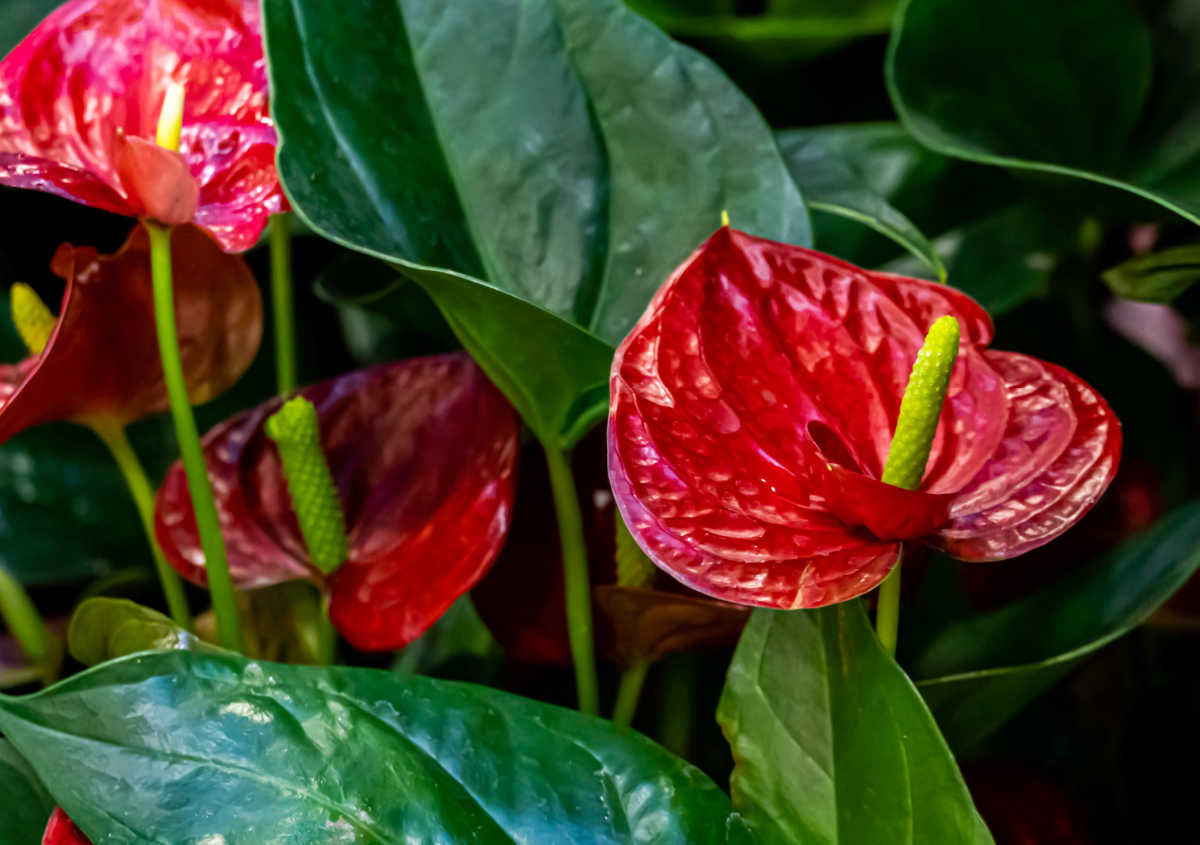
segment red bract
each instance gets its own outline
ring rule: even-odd
[[[1121,444],[1120,424],[1102,398],[1070,372],[1028,356],[986,349],[994,331],[986,311],[962,293],[935,283],[867,271],[811,250],[758,239],[725,227],[718,231],[668,280],[616,354],[612,370],[608,468],[617,503],[635,539],[659,566],[692,588],[729,601],[778,608],[821,606],[846,600],[876,587],[896,563],[902,540],[922,539],[965,561],[1010,558],[1050,541],[1079,519],[1100,496],[1116,471]],[[932,322],[946,313],[957,318],[962,330],[960,351],[920,490],[902,490],[879,481],[912,364]]]
[[[285,204],[274,165],[276,135],[269,113],[259,5],[255,0],[146,0],[75,0],[54,11],[0,63],[0,183],[46,191],[101,209],[173,224],[192,221],[210,230],[227,251],[241,251],[253,246],[271,213],[281,211]],[[179,154],[154,145],[155,129],[166,88],[170,82],[184,83],[186,94]]]
[[[416,638],[484,574],[501,547],[512,515],[519,428],[516,412],[464,353],[407,360],[350,373],[299,391],[316,406],[324,450],[345,512],[349,551],[348,561],[327,578],[311,565],[290,502],[277,451],[262,427],[282,402],[276,398],[224,422],[205,435],[204,448],[235,584],[246,589],[298,579],[326,583],[332,621],[349,642],[361,649],[395,649]],[[188,579],[204,584],[204,562],[183,470],[177,462],[161,487],[156,504],[156,533],[170,563]]]
[[[43,835],[42,845],[91,845],[91,841],[80,831],[61,808],[56,808],[50,818]]]
[[[67,283],[55,329],[41,355],[13,364],[0,364],[0,443],[29,426],[64,419],[95,424],[124,424],[167,408],[155,327],[147,232],[139,223],[116,255],[102,257],[91,247],[60,246],[50,265]],[[193,402],[205,402],[234,383],[252,362],[262,336],[261,298],[252,274],[241,257],[224,253],[208,233],[194,226],[181,226],[172,239],[176,319],[185,376]]]

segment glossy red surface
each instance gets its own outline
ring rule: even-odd
[[[519,429],[516,413],[465,353],[407,360],[350,373],[299,391],[317,407],[323,446],[345,511],[350,559],[326,580],[311,566],[291,506],[275,446],[262,430],[265,420],[281,405],[277,398],[227,420],[205,435],[204,447],[235,584],[246,589],[300,578],[326,583],[332,621],[347,640],[360,649],[396,649],[416,638],[483,575],[500,550],[512,516]],[[168,560],[188,579],[204,584],[204,563],[182,466],[176,462],[160,490],[156,505],[156,532]]]
[[[959,291],[929,282],[870,272],[811,250],[759,239],[725,227],[718,231],[665,283],[613,359],[609,429],[609,472],[616,501],[635,539],[660,567],[699,592],[738,603],[781,608],[821,606],[850,599],[875,587],[895,564],[901,541],[922,538],[964,559],[989,560],[1021,554],[1066,531],[1099,497],[1116,471],[1121,427],[1106,404],[1086,384],[1060,368],[1014,353],[988,351],[993,325],[983,309]],[[901,491],[879,482],[909,372],[931,322],[948,313],[959,319],[963,339],[920,491]]]
[[[116,255],[100,256],[94,248],[61,245],[50,266],[67,283],[56,327],[42,354],[15,364],[0,364],[0,443],[31,426],[58,420],[124,424],[167,408],[155,327],[147,232],[139,223]],[[261,297],[253,276],[242,257],[223,252],[209,233],[189,224],[175,229],[172,236],[176,319],[185,376],[193,401],[204,402],[230,387],[245,371],[257,354],[262,332]]]
[[[61,808],[56,808],[49,820],[43,835],[42,845],[91,845],[91,841],[79,830]]]
[[[150,0],[134,3],[117,0],[75,0],[56,9],[0,63],[0,183],[45,191],[119,214],[153,217],[168,223],[194,222],[212,232],[227,251],[244,251],[256,242],[270,215],[286,207],[274,165],[276,134],[268,112],[267,77],[262,45],[259,4],[253,0]],[[185,84],[185,100],[180,153],[169,152],[152,144],[166,86],[173,81]]]

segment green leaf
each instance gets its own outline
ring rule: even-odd
[[[1093,566],[1016,603],[951,626],[929,644],[914,663],[919,686],[952,746],[964,750],[993,731],[1088,655],[1141,624],[1200,568],[1200,501],[1174,511],[1148,531],[1122,544]]]
[[[62,3],[57,0],[4,0],[0,5],[0,16],[4,21],[4,26],[0,33],[0,57],[4,56],[23,39],[46,16]]]
[[[183,649],[219,650],[179,627],[173,620],[163,614],[129,600],[97,597],[88,599],[81,603],[72,616],[68,629],[67,639],[69,652],[79,662],[88,666],[141,651]]]
[[[1200,102],[1193,95],[1200,80],[1200,10],[1186,0],[1168,3],[1154,30],[1122,0],[1065,0],[1049,4],[1031,0],[906,0],[898,10],[885,69],[892,102],[907,129],[923,143],[940,152],[986,163],[1070,175],[1122,188],[1158,203],[1192,221],[1200,223]],[[1020,67],[1020,73],[996,73],[997,68]]]
[[[703,774],[641,736],[595,718],[477,686],[362,669],[302,667],[250,662],[238,656],[176,651],[129,657],[92,668],[37,695],[0,699],[0,728],[26,757],[76,824],[93,840],[132,843],[222,842],[227,845],[274,842],[426,843],[664,843],[753,842],[720,789]]]
[[[764,842],[862,845],[920,843],[984,845],[993,841],[974,808],[954,760],[919,694],[900,668],[881,649],[859,601],[811,611],[755,611],[737,648],[717,715],[734,753],[735,767],[731,782],[735,806]]]
[[[891,239],[925,263],[939,280],[945,281],[945,269],[935,248],[907,217],[889,204],[885,198],[875,191],[853,162],[840,154],[836,140],[826,128],[789,130],[778,134],[778,140],[794,179],[803,192],[809,209],[836,215],[869,227]],[[817,246],[824,248],[818,227]]]
[[[55,803],[31,767],[9,742],[0,738],[0,795],[3,801],[4,812],[0,814],[0,842],[14,845],[39,843],[49,818],[55,808]]]
[[[1200,245],[1196,244],[1165,249],[1159,252],[1135,257],[1104,272],[1103,281],[1118,295],[1130,299],[1147,302],[1167,303],[1172,301],[1200,280]]]
[[[704,57],[672,41],[617,0],[532,0],[522,3],[463,0],[451,12],[422,0],[398,0],[358,15],[317,0],[267,0],[264,9],[273,112],[280,132],[279,169],[294,206],[315,230],[345,245],[390,261],[429,291],[462,341],[544,441],[566,445],[603,412],[611,348],[624,337],[668,274],[717,227],[724,209],[739,228],[783,241],[809,242],[807,211],[765,123],[745,97]]]

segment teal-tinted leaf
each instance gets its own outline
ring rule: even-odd
[[[945,280],[945,269],[936,250],[916,226],[874,189],[853,162],[840,154],[835,136],[831,138],[826,128],[789,130],[778,134],[780,145],[793,177],[803,193],[810,210],[833,214],[869,227],[894,241],[926,264],[928,269],[940,280]],[[836,249],[834,245],[826,246],[820,238],[821,230],[817,225],[817,247],[824,249]]]
[[[1200,280],[1200,245],[1188,245],[1163,250],[1159,252],[1135,257],[1105,272],[1102,279],[1117,294],[1128,299],[1148,302],[1169,303]]]
[[[53,800],[30,766],[8,741],[0,739],[0,799],[4,810],[0,814],[0,842],[16,845],[34,845],[40,842],[48,820],[55,807]]]
[[[427,843],[692,843],[751,842],[721,790],[700,772],[639,735],[577,713],[481,687],[364,669],[322,669],[251,662],[239,657],[173,651],[127,658],[97,666],[37,695],[0,699],[0,727],[46,782],[54,796],[85,833],[97,842],[148,843],[219,842],[236,845],[282,842]]]
[[[1200,77],[1200,15],[1192,2],[1171,2],[1153,40],[1150,26],[1122,0],[1065,0],[1051,4],[1028,0],[997,3],[984,0],[904,0],[898,13],[888,53],[887,82],[894,106],[906,127],[923,143],[943,153],[987,163],[1052,172],[1094,180],[1138,194],[1200,223],[1200,105],[1192,94]],[[997,68],[1019,68],[1021,72],[997,73]]]
[[[734,805],[765,843],[901,845],[911,843],[982,845],[993,842],[974,807],[952,756],[924,702],[902,670],[882,651],[858,601],[817,610],[784,612],[755,611],[735,653],[717,715],[736,758],[732,782]]]
[[[129,600],[98,597],[83,601],[72,615],[67,635],[67,646],[72,656],[82,664],[89,666],[108,660],[142,651],[184,649],[219,650],[181,628],[165,615]]]
[[[0,34],[0,57],[4,56],[15,46],[47,15],[62,3],[57,0],[3,0],[0,4],[0,18],[5,22]]]
[[[267,0],[265,25],[275,116],[280,133],[279,168],[293,204],[317,231],[348,246],[391,261],[429,291],[467,347],[545,441],[567,442],[582,422],[600,417],[611,347],[625,335],[668,274],[716,227],[725,208],[740,228],[779,240],[809,242],[807,213],[768,128],[753,107],[709,61],[672,41],[616,0],[468,0],[448,6],[410,0],[374,7],[370,15],[352,15],[318,0]],[[552,377],[539,372],[560,359],[564,366]]]
[[[1169,514],[1152,529],[1128,541],[1090,567],[1030,597],[950,627],[926,647],[914,664],[920,688],[948,739],[956,748],[967,748],[994,730],[1089,654],[1141,624],[1200,568],[1200,503],[1193,503]]]

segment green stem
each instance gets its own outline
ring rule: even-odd
[[[651,663],[649,659],[644,658],[634,662],[623,671],[621,675],[612,717],[613,723],[620,727],[629,727],[635,715],[646,675]]]
[[[323,593],[318,596],[318,610],[316,623],[317,643],[316,657],[319,665],[332,665],[336,654],[337,634],[330,618],[327,605]]]
[[[211,486],[208,477],[200,440],[187,392],[176,332],[170,240],[171,230],[157,224],[146,222],[150,243],[156,325],[164,378],[176,435],[181,453],[196,520],[221,646],[242,653],[243,645],[238,610]]]
[[[879,586],[876,620],[877,636],[886,653],[891,657],[895,656],[898,639],[898,628],[900,597],[900,569],[903,553],[901,549],[901,554],[892,570]]]
[[[290,232],[290,213],[272,215],[269,227],[269,241],[277,382],[278,393],[283,396],[290,395],[297,387],[297,373],[292,272],[292,258]]]
[[[543,442],[554,501],[561,544],[569,643],[574,665],[579,709],[586,714],[598,714],[598,685],[594,649],[590,583],[585,539],[576,488],[567,453]]]
[[[28,659],[31,666],[38,668],[46,684],[52,683],[57,672],[54,638],[46,627],[35,606],[22,586],[5,568],[0,567],[0,616]]]
[[[192,630],[191,615],[181,579],[166,560],[156,539],[154,529],[154,489],[129,441],[124,428],[119,425],[106,426],[92,426],[95,432],[108,448],[119,468],[138,511],[152,554],[171,618],[185,630]]]

